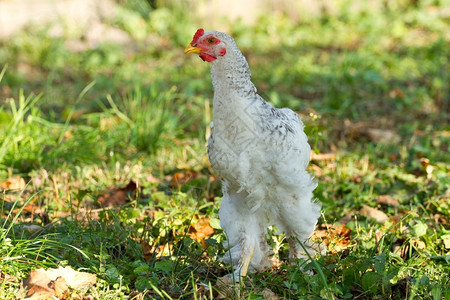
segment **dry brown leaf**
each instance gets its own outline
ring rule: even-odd
[[[73,137],[73,132],[69,130],[65,132],[64,135],[64,139],[68,139],[72,137]]]
[[[65,299],[69,297],[69,287],[74,290],[94,285],[96,282],[96,275],[84,272],[79,272],[74,270],[70,267],[60,267],[57,269],[51,269],[45,270],[41,268],[31,272],[23,282],[21,287],[22,291],[25,289],[27,290],[26,299],[54,299],[54,297],[61,299]]]
[[[360,214],[361,215],[374,220],[380,223],[382,223],[388,220],[389,219],[387,215],[384,212],[366,205],[363,205],[359,212]]]
[[[388,219],[391,221],[395,224],[399,223],[403,217],[402,215],[396,215],[392,216]]]
[[[154,176],[152,175],[154,174],[150,174],[146,177],[146,181],[149,183],[154,183],[161,184],[162,182],[162,180],[161,179]]]
[[[396,239],[393,244],[392,249],[393,253],[397,253],[401,258],[406,259],[407,259],[407,255],[408,257],[410,243],[405,243],[405,239]]]
[[[197,179],[203,176],[204,175],[199,172],[198,172],[190,170],[188,170],[184,171],[176,172],[171,179],[170,186],[174,187],[183,185],[190,181]]]
[[[400,155],[399,154],[394,152],[394,153],[389,154],[388,157],[390,161],[395,161],[399,159],[400,157]]]
[[[444,215],[439,214],[435,214],[434,216],[433,214],[433,218],[435,222],[437,225],[441,224],[445,226],[447,225],[449,221],[447,219]]]
[[[384,235],[385,233],[377,229],[375,233],[375,239],[376,243],[378,243]]]
[[[388,129],[368,128],[363,132],[372,142],[389,143],[396,143],[400,141],[400,137],[395,131]]]
[[[209,219],[202,216],[201,216],[195,224],[191,225],[188,231],[188,235],[194,240],[195,240],[200,243],[201,243],[204,248],[207,246],[205,240],[214,234],[214,230],[210,225]]]
[[[318,178],[322,177],[323,173],[322,169],[318,166],[315,164],[311,163],[308,167],[308,170],[313,172],[314,177]]]
[[[426,249],[426,243],[419,239],[412,239],[411,242],[414,247],[421,250]]]
[[[32,202],[28,204],[23,207],[23,211],[33,214],[36,213],[40,213],[41,211],[41,207],[35,203],[34,203],[37,198],[35,197],[36,198],[32,199]]]
[[[418,136],[420,137],[427,136],[447,138],[450,137],[450,130],[442,130],[444,131],[435,130],[431,131],[415,130],[414,132],[414,136]]]
[[[152,246],[148,243],[144,241],[142,241],[140,242],[142,250],[142,251],[145,261],[149,261],[150,259],[153,255],[153,251]]]
[[[378,204],[388,205],[390,206],[397,207],[399,204],[398,200],[388,195],[379,195],[376,199]]]
[[[262,293],[264,299],[267,300],[278,300],[279,298],[273,291],[268,288],[265,288]]]
[[[396,88],[392,90],[389,93],[389,97],[392,99],[403,99],[404,97],[405,96],[403,91],[399,88]]]
[[[351,230],[344,224],[337,226],[329,224],[323,224],[319,227],[323,229],[315,230],[313,237],[319,238],[323,240],[323,244],[327,246],[328,250],[331,254],[335,254],[345,249],[349,246],[351,238]]]
[[[42,286],[35,284],[31,284],[33,285],[27,286],[28,290],[25,299],[41,300],[54,299],[55,296],[56,298],[56,292],[48,287],[46,286]],[[46,284],[49,285],[50,281]]]
[[[134,181],[130,180],[128,184],[125,187],[113,189],[111,191],[100,196],[99,197],[97,201],[101,207],[113,207],[122,205],[126,204],[130,194],[136,192],[137,188],[137,184]]]
[[[68,286],[74,289],[79,289],[85,287],[90,286],[96,283],[96,274],[92,274],[85,272],[79,272],[74,270],[70,267],[60,267],[57,269],[50,269],[48,270],[53,277],[62,276],[67,282]]]
[[[349,213],[345,215],[340,219],[339,218],[338,223],[342,224],[346,224],[353,220],[354,216],[352,213]]]
[[[55,296],[60,299],[67,299],[69,295],[69,287],[65,279],[61,276],[59,276],[54,280],[49,282],[48,287],[53,290],[54,290]]]
[[[408,241],[404,239],[398,239],[394,241],[394,243],[392,249],[393,252],[398,254],[399,256],[405,260],[410,256],[411,249],[418,249],[422,250],[426,249],[426,243],[419,239],[412,239]]]
[[[349,120],[344,120],[344,134],[349,137],[355,140],[359,140],[363,139],[368,140],[372,142],[387,143],[396,143],[400,141],[400,137],[394,130],[386,128],[373,128],[374,124],[365,123],[363,122],[353,123]]]
[[[101,117],[100,120],[100,130],[110,130],[114,128],[119,122],[120,124],[120,119],[115,117]]]
[[[433,170],[434,170],[434,167],[430,164],[430,160],[428,158],[422,157],[424,158],[420,158],[420,162],[424,170],[427,175],[427,179],[431,179]]]
[[[142,249],[143,255],[146,261],[149,261],[152,257],[156,256],[158,259],[158,257],[167,256],[173,253],[173,245],[167,243],[163,245],[160,245],[154,246],[144,241],[140,242]]]
[[[312,150],[311,149],[310,156],[310,160],[320,161],[327,160],[333,161],[336,160],[336,155],[333,153],[316,153]]]
[[[21,190],[25,188],[26,184],[24,179],[18,176],[13,176],[15,177],[11,177],[4,181],[0,181],[0,187],[5,190]]]
[[[123,190],[117,189],[119,190],[114,190],[106,194],[99,196],[98,201],[99,205],[102,207],[111,207],[120,206],[125,204],[127,200],[127,193]]]
[[[0,272],[0,280],[2,280],[4,282],[16,282],[18,281],[16,277],[13,275],[12,275],[5,273]]]

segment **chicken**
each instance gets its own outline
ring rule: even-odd
[[[306,170],[310,157],[310,147],[303,129],[304,125],[297,114],[288,108],[276,109],[257,94],[257,89],[251,81],[251,75],[248,63],[231,37],[221,32],[198,29],[189,45],[185,49],[186,54],[196,53],[211,66],[211,73],[214,90],[212,133],[208,141],[208,156],[212,166],[222,177],[223,197],[219,212],[220,224],[227,237],[226,245],[229,250],[223,257],[224,261],[233,264],[235,277],[246,276],[248,272],[260,272],[271,266],[270,257],[272,253],[266,241],[267,227],[273,225],[286,234],[289,245],[289,258],[304,257],[303,247],[300,242],[307,246],[308,252],[312,252],[309,239],[320,216],[320,204],[313,199],[313,191],[318,184]]]

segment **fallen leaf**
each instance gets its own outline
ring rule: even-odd
[[[401,215],[393,215],[395,216],[392,216],[388,219],[391,221],[395,224],[399,223],[402,219],[404,217]]]
[[[414,132],[414,136],[422,137],[425,136],[429,137],[430,136],[435,137],[439,137],[446,138],[450,137],[450,130],[442,130],[444,131],[434,130],[434,127],[433,129],[430,133],[430,131],[416,130]]]
[[[74,289],[78,289],[90,286],[96,283],[96,274],[93,274],[85,272],[79,272],[74,270],[70,267],[60,267],[57,269],[48,269],[52,277],[56,277],[60,276],[64,278],[67,282],[69,287]]]
[[[66,140],[72,137],[73,137],[73,132],[69,130],[65,132],[63,136],[64,136],[64,140]]]
[[[69,286],[72,290],[76,290],[94,285],[96,282],[96,275],[84,272],[79,272],[74,270],[70,267],[60,267],[57,269],[52,269],[44,270],[43,268],[32,271],[22,283],[21,287],[22,293],[25,288],[27,291],[25,299],[54,299],[54,297],[61,299],[65,299],[70,297],[70,293]]]
[[[345,215],[340,219],[339,218],[338,223],[342,224],[346,224],[353,220],[354,216],[352,213],[349,213]]]
[[[109,117],[102,116],[100,119],[100,130],[104,131],[105,130],[113,130],[116,125],[121,123],[121,121],[120,117],[117,116]]]
[[[132,193],[136,192],[137,188],[137,184],[134,181],[130,180],[128,184],[125,187],[112,189],[111,191],[100,196],[99,197],[97,201],[101,207],[113,207],[122,205],[126,204],[129,197]]]
[[[35,197],[35,198],[31,200],[33,201],[29,203],[23,207],[23,211],[33,214],[36,213],[40,213],[41,211],[41,207],[35,203],[34,202],[39,198]]]
[[[16,282],[19,280],[14,276],[6,273],[0,272],[0,280],[2,280],[2,282]]]
[[[437,225],[441,224],[445,226],[448,224],[448,220],[447,219],[444,215],[439,214],[435,214],[434,216],[433,214],[433,218],[435,222]]]
[[[396,152],[389,154],[388,158],[389,158],[390,161],[395,161],[399,159],[400,157],[399,153],[394,153]]]
[[[310,156],[310,160],[320,161],[327,160],[333,161],[336,160],[336,155],[333,153],[316,153],[312,150],[311,149]]]
[[[399,88],[396,88],[390,91],[389,92],[389,97],[392,99],[403,99],[404,97],[405,96],[403,91]]]
[[[199,172],[198,172],[190,170],[185,170],[187,171],[180,171],[175,173],[172,177],[170,181],[170,186],[174,187],[181,186],[191,181],[199,178],[203,176],[204,175]]]
[[[356,183],[361,183],[363,179],[361,175],[355,175],[351,177],[350,181]]]
[[[388,129],[367,128],[364,133],[372,142],[389,143],[397,143],[400,141],[400,137],[395,131]]]
[[[151,245],[147,242],[146,241],[142,241],[140,242],[142,249],[143,255],[145,260],[148,261],[153,257],[160,258],[158,257],[166,256],[170,256],[173,251],[173,245],[168,243],[163,245],[156,245],[158,246]]]
[[[205,239],[209,238],[210,236],[214,234],[214,229],[210,226],[210,222],[208,218],[201,216],[196,223],[192,225],[189,227],[188,234],[192,239],[197,241],[197,242],[201,243],[203,248],[206,248],[206,244]]]
[[[55,291],[55,296],[60,299],[64,299],[68,298],[69,292],[69,287],[66,281],[62,276],[58,276],[55,280],[50,281],[48,285],[49,288]]]
[[[279,298],[273,291],[268,288],[265,288],[262,293],[263,298],[266,300],[278,300]]]
[[[154,176],[152,175],[154,174],[150,174],[146,177],[146,181],[149,183],[154,183],[161,184],[162,182],[162,180],[161,179]]]
[[[52,289],[51,290],[48,286],[51,281],[48,281],[42,286],[36,283],[37,284],[27,284],[27,293],[25,298],[23,299],[37,299],[42,300],[53,299],[56,295],[56,291]]]
[[[386,128],[374,128],[372,124],[360,122],[354,123],[349,120],[344,120],[344,134],[352,139],[357,140],[365,139],[373,142],[390,144],[399,142],[401,139],[400,137],[394,130]]]
[[[14,176],[16,177],[11,177],[4,181],[0,181],[0,187],[5,190],[21,190],[25,188],[26,184],[24,179],[18,176]]]
[[[127,194],[124,190],[118,189],[119,190],[114,190],[108,193],[98,197],[98,202],[101,207],[109,207],[120,206],[125,204],[127,199]]]
[[[399,203],[397,199],[395,199],[388,195],[379,195],[376,199],[378,204],[381,204],[396,207],[400,204]]]
[[[406,240],[404,239],[396,239],[394,242],[392,249],[393,253],[397,253],[402,259],[406,260],[409,252],[410,243],[406,243]]]
[[[323,172],[321,168],[315,164],[311,163],[308,167],[309,170],[313,172],[314,177],[318,178],[322,177]]]
[[[411,242],[414,247],[421,250],[426,249],[426,243],[419,239],[412,239]]]
[[[144,241],[142,241],[140,242],[142,250],[142,251],[145,261],[149,261],[150,259],[153,255],[152,246],[148,243]]]
[[[389,219],[387,215],[383,212],[375,208],[365,205],[363,205],[359,212],[359,214],[368,218],[368,219],[372,219],[380,223],[382,223],[388,220]]]
[[[335,254],[345,249],[350,245],[351,237],[351,230],[344,224],[337,226],[329,224],[323,224],[318,228],[323,228],[315,231],[313,237],[322,239],[323,244],[327,246],[328,250],[331,254]]]
[[[424,158],[420,158],[420,162],[424,170],[427,175],[427,179],[431,179],[433,170],[434,170],[434,167],[430,164],[430,160],[428,158],[422,157]]]
[[[375,233],[375,239],[376,243],[378,243],[384,235],[385,233],[377,229]]]

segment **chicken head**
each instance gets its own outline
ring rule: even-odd
[[[226,54],[226,48],[225,41],[221,40],[219,36],[213,32],[209,32],[205,33],[204,29],[198,29],[195,34],[192,41],[185,49],[185,54],[191,54],[198,53],[201,59],[204,61],[210,62],[216,60],[217,58]]]

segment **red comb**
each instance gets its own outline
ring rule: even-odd
[[[200,37],[204,34],[204,29],[201,28],[197,30],[193,37],[193,39],[191,43],[192,44],[197,42]]]

